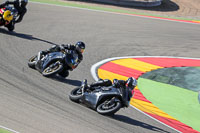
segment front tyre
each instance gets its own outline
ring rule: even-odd
[[[112,115],[118,111],[121,107],[121,103],[120,100],[116,99],[118,100],[115,100],[112,104],[108,104],[109,100],[108,102],[107,100],[97,106],[97,109],[96,109],[99,114],[106,115]]]
[[[8,29],[11,33],[14,29],[14,27],[8,27]]]
[[[31,68],[35,69],[35,65],[37,61],[37,55],[36,55],[32,57],[28,60],[28,66]]]
[[[48,65],[44,70],[43,69],[42,75],[46,77],[51,76],[55,74],[60,72],[60,70],[61,72],[63,68],[63,64],[59,61],[57,61],[53,63]]]
[[[82,90],[79,86],[78,88],[76,88],[71,91],[69,96],[70,100],[78,103],[79,102],[81,97],[82,97]]]
[[[12,32],[14,30],[15,26],[13,21],[11,21],[8,25],[4,26],[8,28],[8,30]]]

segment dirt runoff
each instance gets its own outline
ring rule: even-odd
[[[182,18],[191,19],[200,20],[200,0],[163,0],[161,5],[156,7],[124,7],[116,5],[106,4],[98,3],[85,0],[66,0],[64,1],[70,2],[82,4],[86,4],[110,8],[126,10],[141,13],[146,13],[154,15],[160,15],[168,17],[178,17]]]

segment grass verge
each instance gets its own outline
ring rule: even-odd
[[[33,2],[38,2],[52,4],[66,6],[75,7],[89,9],[104,11],[119,13],[136,15],[147,16],[161,18],[173,19],[180,20],[191,21],[199,23],[198,22],[200,23],[200,20],[189,19],[185,18],[177,17],[169,17],[151,14],[145,13],[141,13],[129,11],[128,10],[116,9],[103,7],[93,6],[85,4],[72,3],[70,2],[58,0],[29,0]]]

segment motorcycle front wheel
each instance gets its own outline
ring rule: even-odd
[[[61,72],[63,68],[63,64],[59,61],[57,61],[49,65],[43,70],[42,75],[46,77],[51,76],[55,74],[60,72],[60,70]]]
[[[112,104],[108,104],[109,101],[105,100],[107,101],[105,101],[97,106],[97,109],[96,109],[99,114],[106,115],[112,115],[118,111],[121,107],[121,102],[119,100],[115,100]]]
[[[31,57],[28,62],[28,66],[31,68],[35,69],[35,64],[37,59],[37,55],[36,55],[32,57]]]
[[[78,103],[80,99],[82,96],[82,91],[80,87],[74,89],[70,92],[69,96],[70,100],[71,100]]]
[[[8,28],[8,30],[12,32],[14,30],[15,26],[13,21],[11,21],[8,25],[4,26]]]

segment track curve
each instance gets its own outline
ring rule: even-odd
[[[81,105],[71,102],[68,97],[69,92],[76,86],[80,85],[81,80],[86,78],[90,82],[94,81],[90,72],[90,67],[98,61],[108,58],[120,56],[169,56],[192,57],[199,57],[199,37],[200,29],[199,25],[150,19],[99,12],[70,8],[31,3],[27,6],[29,10],[22,23],[16,25],[15,33],[11,33],[0,26],[0,41],[1,39],[0,51],[0,125],[2,125],[23,133],[46,133],[55,132],[59,133],[66,132],[90,132],[94,133],[103,132],[115,132],[119,133],[126,132],[149,133],[158,132],[171,133],[175,131],[145,116],[139,112],[131,108],[126,109],[122,109],[113,117],[105,117],[98,114],[94,111]],[[77,69],[70,73],[69,79],[63,79],[58,77],[53,79],[42,77],[42,75],[34,70],[28,68],[27,63],[28,58],[32,56],[41,50],[49,48],[52,44],[70,43],[74,43],[80,40],[86,42],[87,46],[84,56],[83,62],[79,65]]]

